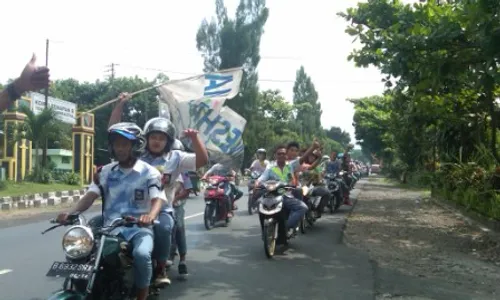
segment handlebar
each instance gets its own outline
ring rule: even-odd
[[[106,226],[101,228],[101,230],[105,228],[107,229],[104,231],[109,231],[120,226],[124,226],[128,227],[139,224],[139,219],[134,217],[130,216],[123,215],[123,216],[112,221],[110,226]],[[79,219],[80,212],[73,214],[69,214],[65,222],[58,222],[56,218],[49,219],[49,223],[54,224],[58,224],[51,227],[41,233],[44,234],[55,229],[59,227],[65,226],[69,226],[74,225]],[[157,220],[153,220],[151,225],[158,225],[161,223]]]

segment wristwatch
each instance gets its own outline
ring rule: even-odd
[[[21,97],[21,94],[20,94],[16,91],[13,83],[9,83],[11,84],[8,84],[6,89],[8,94],[9,100],[13,102],[17,100]]]

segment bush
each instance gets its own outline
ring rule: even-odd
[[[64,173],[61,179],[65,184],[72,185],[80,185],[80,175],[72,172],[70,173]]]
[[[489,169],[480,166],[475,163],[449,163],[442,165],[436,173],[434,188],[434,193],[446,199],[454,202],[468,210],[472,210],[493,219],[500,220],[500,196],[497,191],[498,174],[496,169]]]
[[[0,190],[5,190],[7,187],[8,182],[5,180],[1,180],[0,183]]]

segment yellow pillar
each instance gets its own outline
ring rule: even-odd
[[[25,139],[23,139],[19,142],[15,139],[19,136],[17,130],[19,125],[23,123],[26,117],[27,116],[16,111],[22,105],[31,106],[31,98],[23,97],[22,98],[13,103],[9,109],[3,113],[4,117],[4,134],[2,138],[3,145],[2,153],[0,157],[1,166],[6,169],[6,175],[7,179],[15,181],[21,181],[30,173],[32,164],[32,142]]]
[[[72,131],[73,139],[73,172],[80,175],[81,180],[81,185],[89,184],[93,179],[94,145],[94,115],[85,113],[77,113],[76,123],[73,127]]]

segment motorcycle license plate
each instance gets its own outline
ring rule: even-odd
[[[64,262],[54,262],[50,268],[46,276],[53,277],[59,277],[77,279],[81,279],[88,280],[92,274],[94,267],[93,265],[72,263]]]

